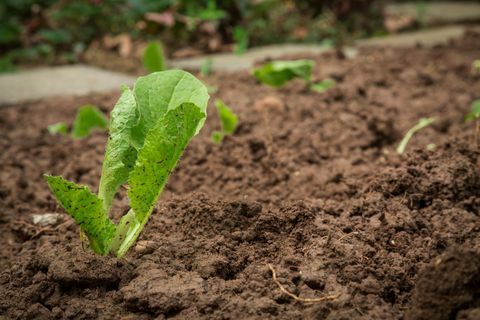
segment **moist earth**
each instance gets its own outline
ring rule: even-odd
[[[46,125],[65,120],[70,125],[78,107],[91,102],[107,112],[112,108],[120,92],[82,97],[65,97],[0,108],[0,231],[2,235],[0,254],[0,319],[395,319],[478,319],[480,315],[480,182],[478,137],[474,122],[464,122],[472,101],[480,98],[480,74],[472,69],[472,62],[480,57],[480,34],[470,33],[444,47],[401,49],[365,49],[353,60],[334,53],[316,56],[315,80],[333,78],[338,84],[324,94],[309,91],[302,81],[294,81],[277,90],[258,84],[248,71],[233,74],[217,73],[203,80],[218,89],[211,97],[223,99],[240,117],[238,131],[218,146],[211,141],[210,134],[220,126],[212,101],[206,126],[187,149],[136,246],[122,259],[96,256],[82,246],[77,225],[56,204],[42,178],[43,173],[59,174],[97,190],[107,133],[98,131],[82,141],[48,133]],[[414,135],[404,155],[397,155],[394,150],[405,133],[422,117],[436,116],[436,122]],[[283,288],[301,298],[318,298],[334,294],[334,299],[310,303],[299,301],[281,291],[267,265],[272,265]],[[117,221],[129,206],[123,189],[116,198],[112,217]],[[33,214],[61,213],[61,219],[47,226],[32,223]]]

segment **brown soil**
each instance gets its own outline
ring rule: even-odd
[[[61,212],[41,176],[46,171],[97,188],[106,134],[100,131],[81,141],[47,134],[46,125],[59,121],[71,122],[77,108],[85,103],[94,103],[107,110],[112,107],[119,93],[79,98],[59,98],[0,109],[0,230],[2,237],[0,260],[0,319],[358,319],[479,319],[480,309],[480,190],[479,151],[475,141],[475,124],[462,121],[472,101],[480,97],[480,76],[471,72],[471,62],[480,57],[480,34],[470,34],[446,47],[366,51],[352,61],[332,55],[319,56],[315,78],[333,77],[339,84],[324,95],[307,91],[303,83],[295,81],[278,91],[258,84],[248,73],[214,75],[206,81],[220,88],[215,95],[231,105],[241,119],[237,133],[219,146],[212,143],[209,135],[219,126],[213,107],[204,130],[188,148],[136,247],[122,260],[97,256],[82,250],[77,226],[66,216],[58,226],[43,227],[32,224],[32,214]],[[437,116],[436,122],[413,137],[404,156],[398,156],[393,151],[405,132],[424,116]],[[299,302],[283,292],[273,280],[268,264],[274,267],[279,283],[288,291],[304,299],[338,295],[334,300],[311,303]],[[127,206],[127,199],[119,194],[114,215],[117,220]],[[425,148],[433,142],[436,146],[433,151]]]

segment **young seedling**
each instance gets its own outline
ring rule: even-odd
[[[87,105],[80,107],[75,118],[71,134],[73,139],[78,139],[83,138],[89,135],[93,129],[97,128],[106,129],[108,123],[106,118],[104,114],[96,107],[92,105]],[[50,134],[54,135],[57,134],[68,134],[68,129],[67,125],[63,122],[59,122],[48,126],[47,128]]]
[[[235,131],[237,127],[238,121],[238,116],[225,104],[221,100],[217,99],[215,103],[220,120],[221,124],[221,131],[214,131],[212,135],[212,139],[215,143],[219,144],[223,141],[224,137],[228,135],[232,135]]]
[[[336,82],[332,79],[327,79],[320,81],[321,82],[311,84],[311,90],[321,93],[323,93],[335,86]]]
[[[53,135],[60,134],[66,134],[68,133],[68,129],[67,125],[63,122],[59,122],[48,126],[47,129],[49,133]]]
[[[143,63],[146,70],[150,72],[154,72],[163,71],[167,69],[165,60],[166,61],[162,45],[158,42],[150,42],[145,49],[143,56]]]
[[[471,112],[468,113],[465,117],[465,121],[471,121],[475,120],[475,127],[476,125],[475,134],[475,142],[478,147],[478,138],[480,130],[480,125],[479,121],[480,117],[480,99],[472,102],[471,108]]]
[[[434,122],[435,118],[433,117],[429,117],[431,118],[421,118],[417,124],[410,129],[409,129],[400,143],[395,151],[399,154],[403,154],[404,153],[408,143],[415,133],[420,130],[428,126]]]
[[[253,75],[262,83],[275,87],[279,87],[291,80],[295,78],[300,78],[306,81],[308,85],[310,85],[312,72],[315,62],[312,60],[296,60],[292,61],[275,61],[269,62],[260,67],[253,70]]]
[[[78,224],[88,239],[92,250],[101,255],[112,253],[119,257],[123,256],[136,240],[148,220],[157,201],[170,175],[191,138],[199,132],[205,121],[207,104],[209,97],[206,87],[191,74],[180,70],[172,70],[149,74],[136,80],[133,91],[126,86],[110,115],[109,137],[106,148],[98,194],[92,193],[87,187],[70,182],[59,176],[45,175],[48,185],[59,203]],[[128,213],[121,218],[117,225],[108,217],[112,202],[119,188],[128,183],[127,194],[130,200]]]
[[[249,34],[248,30],[241,26],[236,26],[233,31],[233,37],[235,42],[234,51],[235,54],[243,54],[247,50],[249,43]]]
[[[98,128],[102,129],[106,129],[108,125],[108,121],[104,114],[96,107],[92,105],[86,105],[81,107],[78,111],[75,119],[73,125],[71,134],[74,139],[78,139],[86,137],[90,134],[93,129]]]
[[[472,71],[477,74],[480,74],[480,59],[476,59],[478,60],[474,60],[474,62],[472,64]]]
[[[200,67],[200,72],[203,77],[208,77],[211,73],[213,63],[213,59],[211,58],[207,58],[202,64]]]

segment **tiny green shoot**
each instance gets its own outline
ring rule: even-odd
[[[143,63],[146,70],[150,72],[154,72],[163,71],[167,69],[166,65],[166,61],[163,48],[160,42],[154,41],[148,44],[144,51],[143,58]]]
[[[74,139],[78,139],[83,138],[88,136],[94,128],[106,129],[108,122],[104,114],[96,107],[92,105],[83,105],[78,111],[75,119],[73,125],[71,134]]]
[[[480,73],[480,59],[476,59],[472,64],[472,68],[473,72],[478,73]]]
[[[52,124],[47,127],[48,132],[53,135],[60,134],[66,134],[68,133],[68,129],[67,125],[63,122],[57,122],[59,123]]]
[[[473,101],[471,105],[471,112],[468,113],[465,117],[465,121],[467,121],[478,120],[480,117],[480,99]]]
[[[203,77],[208,77],[211,73],[213,64],[213,60],[212,58],[208,58],[201,64],[200,68],[200,72]]]
[[[241,26],[236,26],[233,31],[233,37],[235,42],[234,49],[234,53],[237,54],[243,54],[247,50],[249,43],[249,34],[248,30]]]
[[[215,102],[215,106],[219,115],[220,120],[221,124],[221,131],[214,131],[212,135],[212,139],[215,143],[219,144],[223,141],[224,137],[228,135],[232,135],[235,131],[237,127],[238,123],[238,116],[232,111],[230,107],[226,105],[223,101],[217,99]]]
[[[323,93],[327,91],[336,85],[336,82],[332,79],[325,79],[321,81],[316,83],[312,83],[311,85],[311,89],[314,91],[321,93]]]
[[[314,60],[301,59],[303,60],[281,61],[275,61],[269,62],[253,70],[253,75],[262,83],[275,87],[279,87],[291,80],[295,78],[300,78],[306,81],[308,85],[310,85],[313,68],[315,64]]]
[[[181,70],[170,70],[151,74],[137,79],[133,89],[123,87],[121,96],[110,114],[109,134],[102,169],[98,194],[92,193],[89,188],[66,180],[60,176],[44,175],[49,187],[57,200],[66,211],[79,225],[89,242],[91,249],[96,253],[101,255],[114,254],[118,257],[122,257],[134,243],[147,222],[160,195],[188,143],[199,131],[205,122],[207,105],[209,97],[206,87],[191,74]],[[127,183],[130,210],[115,224],[109,217],[113,200],[119,188]]]
[[[471,105],[471,112],[468,113],[465,117],[465,121],[470,121],[475,120],[475,127],[476,125],[475,132],[475,142],[478,147],[478,138],[480,131],[480,122],[479,124],[480,116],[480,99],[477,100],[473,101]]]
[[[431,118],[421,118],[416,125],[409,129],[400,143],[395,151],[399,154],[403,154],[404,153],[408,143],[415,133],[420,130],[428,126],[434,122],[436,118],[432,117],[429,117]]]
[[[218,91],[218,87],[216,86],[207,85],[207,90],[209,94],[213,94],[217,92]]]

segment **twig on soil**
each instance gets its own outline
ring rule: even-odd
[[[342,236],[337,240],[340,241],[352,235],[356,235],[360,233],[358,232],[354,231],[356,232],[351,232]]]
[[[302,302],[309,303],[313,303],[320,302],[328,300],[333,300],[339,297],[340,295],[341,294],[329,295],[318,298],[303,298],[296,295],[290,292],[278,281],[276,272],[272,265],[271,264],[267,264],[267,265],[272,273],[272,276],[273,280],[277,285],[282,292],[297,301]]]

